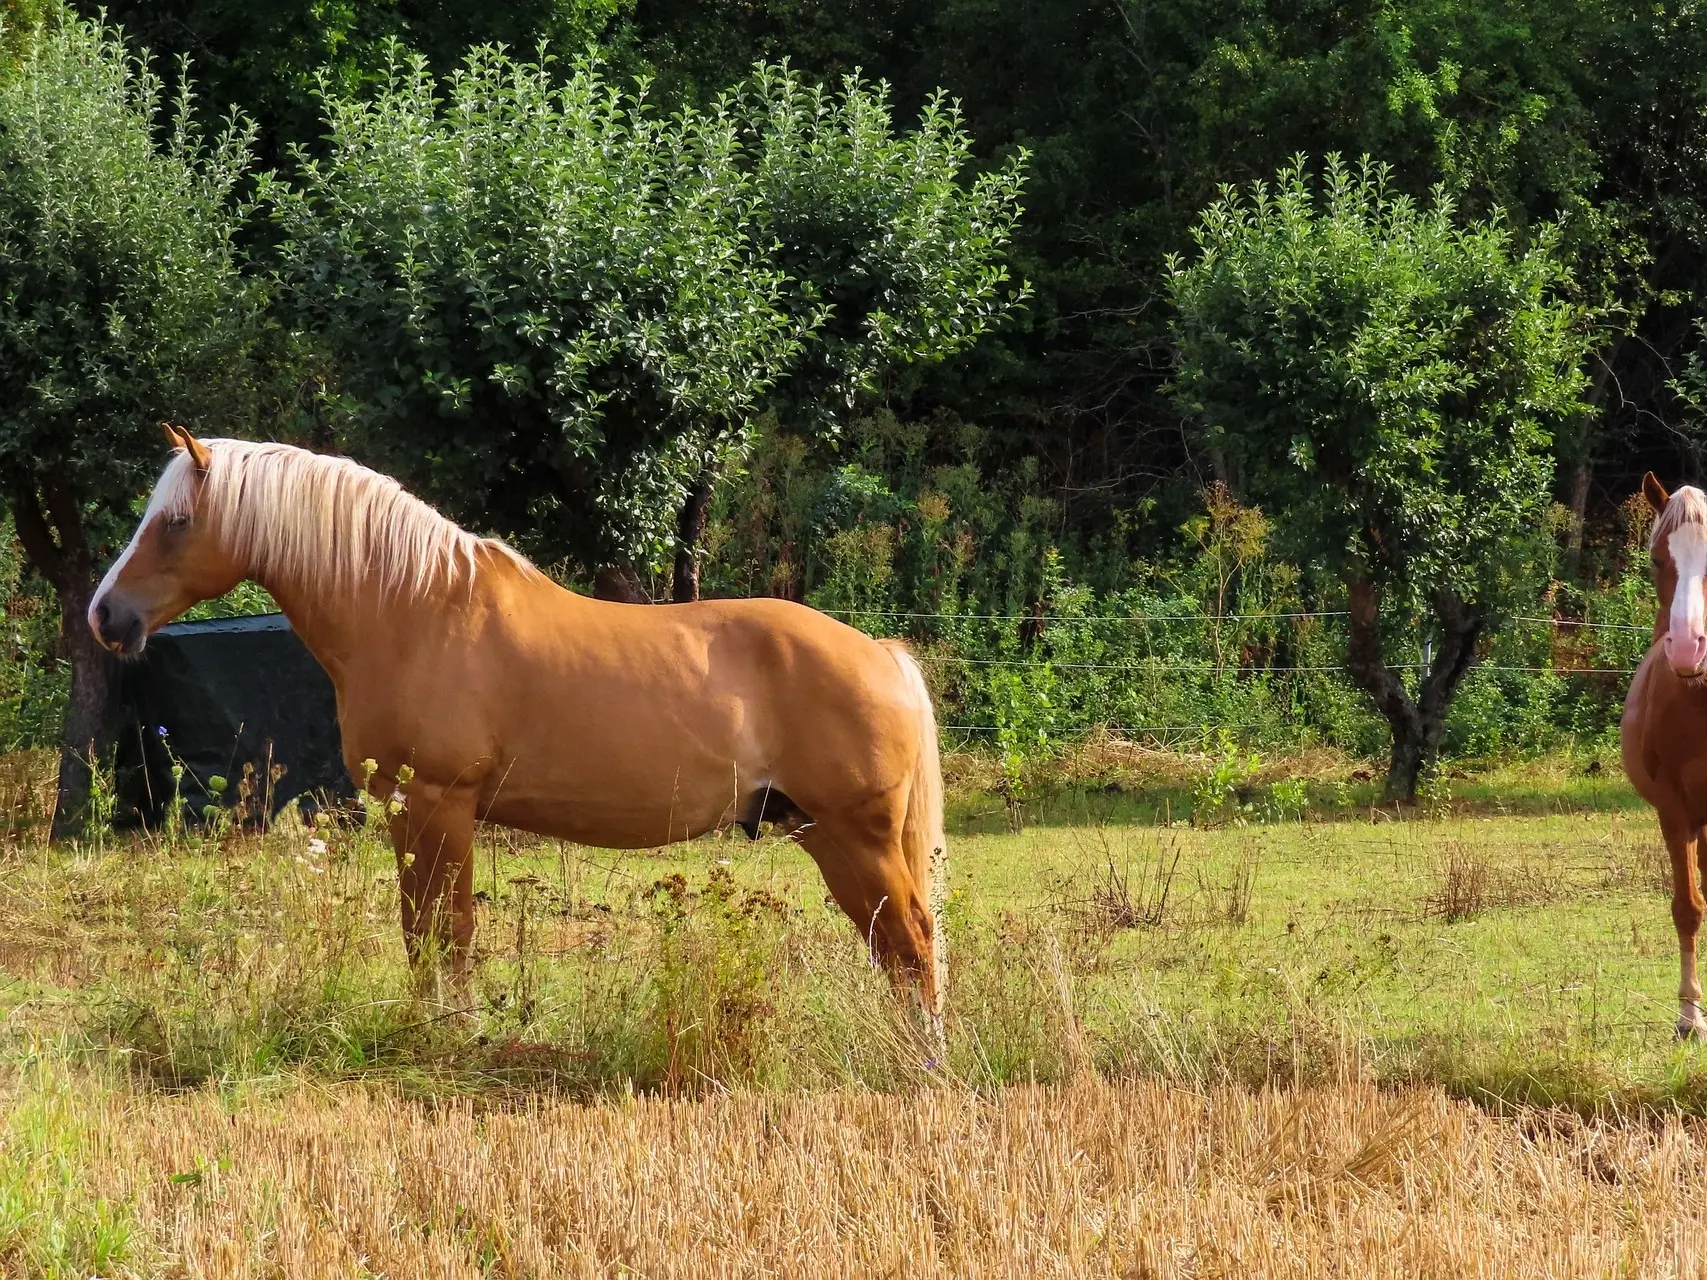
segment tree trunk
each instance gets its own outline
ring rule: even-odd
[[[1572,476],[1570,509],[1571,515],[1565,558],[1565,573],[1568,580],[1575,581],[1579,578],[1585,535],[1586,518],[1592,475],[1592,465],[1585,457],[1574,465]]]
[[[69,594],[60,593],[62,636],[71,671],[70,690],[62,736],[56,802],[51,834],[55,841],[83,836],[89,822],[95,768],[111,746],[116,715],[117,663],[112,654],[98,643],[85,618],[94,585],[86,581]]]
[[[1436,593],[1433,602],[1437,626],[1437,647],[1414,700],[1384,659],[1378,621],[1378,601],[1373,584],[1364,578],[1349,583],[1349,620],[1348,671],[1390,725],[1392,744],[1384,798],[1404,804],[1415,803],[1420,776],[1435,763],[1444,735],[1444,723],[1452,700],[1475,661],[1475,650],[1487,615],[1448,592]]]
[[[672,582],[672,602],[685,603],[697,601],[700,595],[700,568],[697,550],[705,528],[713,486],[713,478],[709,469],[702,472],[688,493],[679,516],[677,545]]]
[[[71,668],[71,688],[61,740],[61,754],[51,838],[58,840],[82,836],[88,820],[94,768],[112,742],[117,661],[95,638],[85,619],[94,588],[91,556],[82,525],[81,504],[65,482],[54,477],[39,494],[35,484],[22,482],[13,485],[14,526],[32,567],[53,586],[60,607],[62,644]]]
[[[1616,408],[1609,416],[1603,409],[1618,386],[1613,370],[1620,352],[1630,334],[1617,335],[1610,349],[1599,357],[1599,368],[1592,380],[1586,399],[1587,403],[1602,412],[1593,416],[1584,414],[1579,417],[1574,440],[1568,442],[1563,456],[1571,463],[1570,523],[1563,565],[1564,577],[1573,582],[1580,578],[1588,505],[1592,478],[1596,428],[1605,426],[1609,417],[1616,418]]]
[[[1393,739],[1385,793],[1388,800],[1414,801],[1416,784],[1422,767],[1423,734],[1420,714],[1397,675],[1386,664],[1380,636],[1378,602],[1373,584],[1366,579],[1355,579],[1348,586],[1349,623],[1348,670],[1355,682],[1369,695],[1377,710],[1388,721]]]
[[[1451,593],[1442,591],[1434,594],[1433,609],[1437,623],[1437,644],[1431,665],[1420,686],[1418,702],[1423,734],[1423,755],[1420,768],[1432,768],[1443,742],[1445,721],[1453,699],[1475,662],[1477,645],[1487,621],[1485,612]],[[1414,797],[1416,780],[1413,776],[1410,794]]]
[[[626,603],[647,604],[654,603],[641,582],[632,565],[626,563],[603,567],[596,571],[594,578],[594,598]]]

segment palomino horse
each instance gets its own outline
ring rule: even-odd
[[[945,971],[933,893],[944,852],[942,789],[933,709],[918,665],[899,643],[877,641],[806,607],[773,598],[655,606],[599,602],[558,587],[505,544],[466,533],[386,477],[347,461],[277,444],[198,439],[168,426],[175,453],[158,481],[138,529],[95,593],[87,617],[98,638],[120,656],[139,653],[151,631],[248,577],[268,589],[334,682],[345,761],[359,780],[364,760],[378,763],[366,786],[376,796],[404,801],[392,822],[406,951],[436,985],[441,955],[466,1008],[475,920],[470,851],[477,819],[608,849],[654,847],[738,824],[756,839],[761,822],[780,823],[812,854],[835,900],[897,979],[911,977],[928,1012],[940,1017]]]
[[[1655,807],[1671,860],[1673,888],[1672,914],[1679,942],[1681,971],[1677,1033],[1680,1037],[1707,1038],[1707,1019],[1701,1007],[1702,990],[1697,970],[1696,939],[1705,908],[1700,879],[1703,860],[1707,861],[1707,708],[1707,596],[1703,595],[1707,566],[1707,496],[1695,487],[1682,487],[1669,496],[1651,472],[1644,477],[1643,493],[1657,515],[1648,541],[1659,604],[1652,645],[1631,682],[1622,719],[1622,751],[1625,770],[1636,790]]]

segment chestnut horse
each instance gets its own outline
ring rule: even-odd
[[[1703,918],[1702,864],[1707,858],[1707,708],[1707,596],[1703,595],[1707,566],[1707,496],[1695,487],[1682,487],[1670,496],[1651,472],[1644,477],[1643,493],[1656,515],[1648,543],[1659,602],[1652,645],[1631,681],[1621,723],[1624,768],[1635,789],[1656,809],[1671,862],[1673,888],[1672,913],[1680,949],[1680,1011],[1675,1030],[1680,1037],[1707,1038],[1707,1019],[1701,1007],[1702,990],[1697,970],[1696,937]]]
[[[761,822],[779,824],[812,854],[835,900],[897,979],[911,978],[928,1013],[941,1017],[945,959],[933,898],[943,857],[942,788],[933,709],[918,665],[899,643],[878,641],[804,606],[772,598],[655,606],[600,602],[560,588],[504,543],[466,533],[386,477],[348,461],[283,445],[196,438],[168,426],[174,454],[157,483],[139,527],[94,594],[87,619],[102,643],[121,656],[140,652],[150,632],[249,577],[269,591],[334,682],[344,757],[355,779],[372,760],[371,794],[404,802],[392,822],[406,952],[435,992],[444,959],[463,1008],[467,1007],[475,917],[470,850],[478,819],[607,849],[656,847],[738,824],[756,839]]]

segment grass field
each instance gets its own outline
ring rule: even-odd
[[[480,1017],[473,1027],[412,1001],[396,932],[393,858],[370,829],[281,823],[268,834],[118,840],[70,851],[19,837],[0,881],[0,1032],[8,1113],[0,1162],[0,1255],[12,1274],[350,1275],[1350,1274],[1694,1274],[1703,1267],[1699,1182],[1707,1170],[1707,1051],[1671,1041],[1677,964],[1654,820],[1598,762],[1576,758],[1449,779],[1424,812],[1398,820],[1374,807],[1352,761],[1297,759],[1285,767],[1309,782],[1304,820],[1261,822],[1262,777],[1207,830],[1165,820],[1191,809],[1193,761],[1080,769],[1073,788],[1031,786],[1025,803],[977,791],[976,762],[961,762],[951,830],[949,1046],[940,1060],[830,907],[808,858],[788,843],[727,838],[624,856],[482,834]]]

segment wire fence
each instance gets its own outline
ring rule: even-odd
[[[1253,614],[1188,613],[1097,615],[959,613],[826,608],[820,612],[842,618],[875,618],[922,621],[1059,623],[1076,626],[1106,623],[1192,622],[1205,623],[1278,621],[1350,617],[1348,610],[1296,611]],[[1156,673],[1175,672],[1212,673],[1233,672],[1252,675],[1344,672],[1351,669],[1344,664],[1277,665],[1255,666],[1221,663],[1183,663],[1171,662],[1115,663],[1078,662],[1065,660],[996,658],[927,653],[917,655],[924,661],[953,665]],[[1631,675],[1636,667],[1524,665],[1483,663],[1474,665],[1478,671],[1569,676]],[[1516,614],[1506,620],[1517,624],[1621,633],[1649,633],[1651,628],[1636,625]],[[1426,660],[1421,651],[1412,658],[1387,664],[1394,669],[1412,669]]]
[[[1011,614],[931,612],[833,608],[821,608],[820,612],[839,617],[985,622],[1054,622],[1076,624],[1172,622],[1254,622],[1345,618],[1351,615],[1346,610],[1290,611],[1259,613],[1222,613],[1108,614],[1104,615],[1029,613]],[[1626,623],[1611,623],[1530,615],[1512,615],[1505,620],[1515,623],[1580,629],[1646,633],[1652,628]]]
[[[919,660],[947,664],[1071,670],[1096,670],[1147,673],[1151,672],[1232,673],[1255,675],[1344,672],[1351,669],[1343,664],[1331,664],[1243,666],[1232,664],[1123,663],[1087,663],[1067,661],[974,658],[951,655],[918,654]],[[1634,667],[1572,667],[1479,663],[1472,670],[1496,672],[1588,676],[1627,675],[1634,673]],[[1401,668],[1418,666],[1418,660],[1409,663],[1389,664]]]
[[[1256,613],[1158,612],[1094,614],[933,612],[914,610],[827,608],[822,612],[885,632],[917,630],[916,624],[1002,625],[1027,624],[1045,628],[1030,643],[1049,644],[1049,633],[1095,637],[1094,628],[1124,627],[1141,628],[1154,624],[1193,624],[1208,626],[1341,620],[1350,616],[1347,610],[1294,610]],[[1271,679],[1293,676],[1344,676],[1351,670],[1346,663],[1253,664],[1237,662],[1181,661],[1176,654],[1140,660],[1103,661],[1064,657],[977,656],[925,648],[915,653],[919,660],[940,668],[1034,670],[1085,673],[1091,680],[1100,675],[1232,677]],[[1112,721],[1050,726],[1050,734],[1068,737],[1103,732],[1123,737],[1162,739],[1259,729],[1262,725],[1229,723],[1122,724]],[[1471,668],[1475,673],[1584,679],[1627,678],[1635,672],[1635,662],[1627,666],[1483,661]],[[1509,616],[1503,621],[1522,628],[1544,628],[1553,633],[1605,633],[1617,652],[1626,648],[1612,637],[1650,634],[1652,628],[1631,623],[1522,614]],[[1013,728],[996,723],[956,723],[940,725],[941,732],[970,738]],[[1427,666],[1428,652],[1422,648],[1405,659],[1388,661],[1391,670],[1418,673]]]

